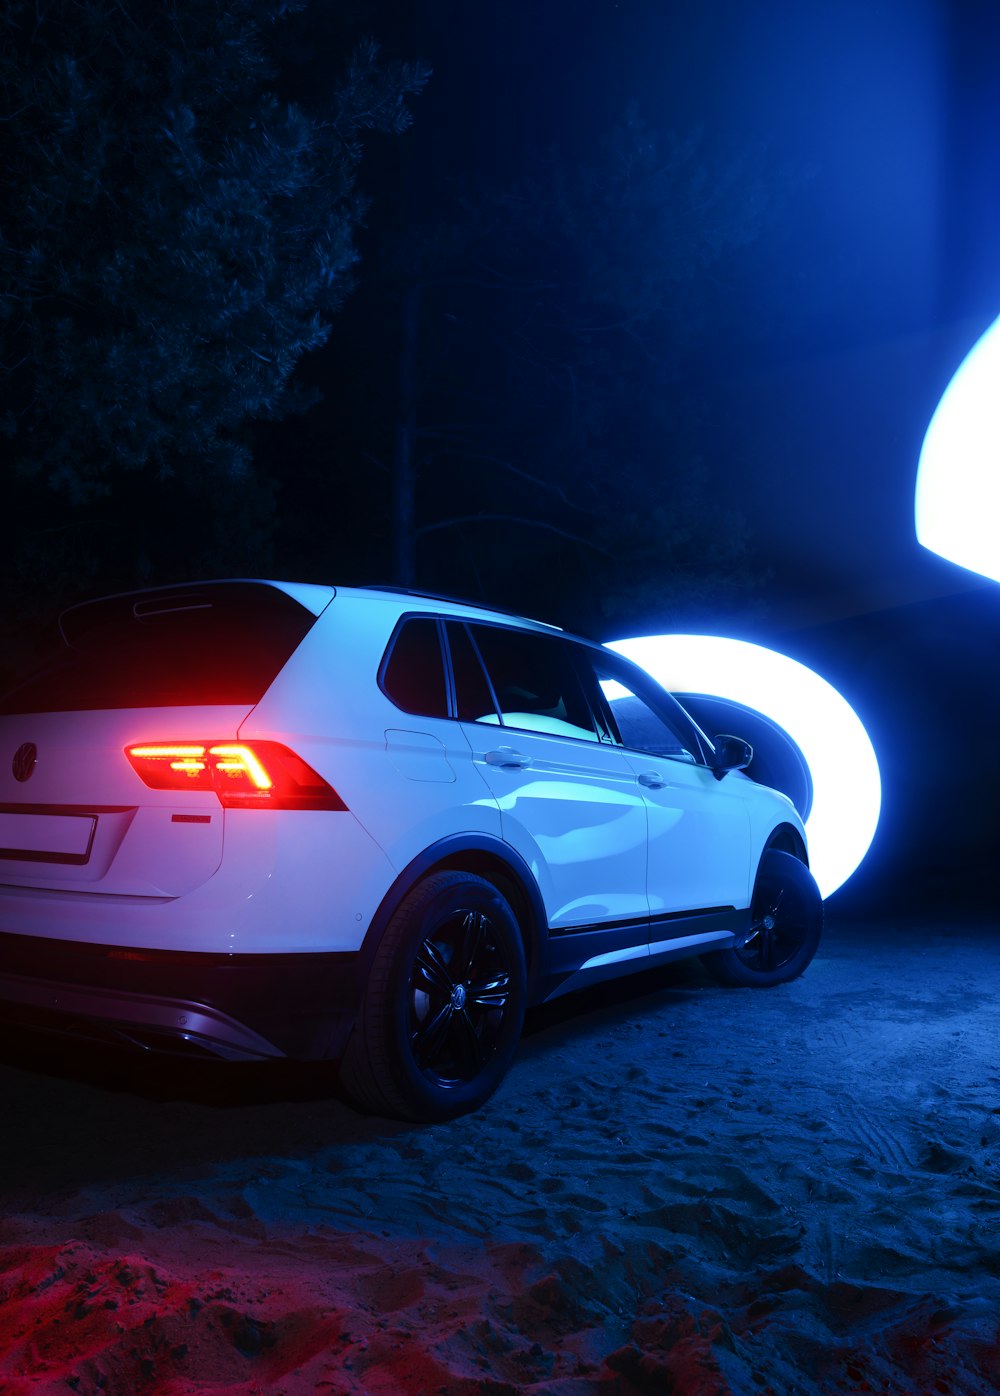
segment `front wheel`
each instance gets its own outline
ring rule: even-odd
[[[704,964],[723,983],[739,986],[768,987],[787,982],[801,975],[814,956],[819,944],[823,922],[822,895],[808,867],[793,855],[769,848],[762,856],[750,909],[750,927],[730,949],[707,953],[701,957]]]
[[[524,949],[518,923],[505,897],[485,879],[458,871],[432,875],[407,894],[388,924],[372,966],[359,1015],[341,1066],[342,1079],[359,1104],[376,1113],[424,1121],[445,1120],[477,1108],[496,1090],[514,1059],[525,1014],[526,972]]]

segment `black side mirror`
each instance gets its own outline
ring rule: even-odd
[[[753,760],[753,749],[749,743],[738,737],[722,733],[712,738],[715,754],[712,769],[716,779],[720,780],[731,770],[745,769]]]

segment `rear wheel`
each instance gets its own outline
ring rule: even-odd
[[[708,953],[701,957],[707,968],[724,983],[741,986],[767,987],[787,982],[799,976],[815,955],[822,931],[823,907],[821,892],[807,866],[791,854],[769,848],[762,856],[751,904],[749,930],[729,949]]]
[[[408,894],[389,922],[373,962],[359,1016],[340,1069],[346,1086],[360,1105],[376,1113],[417,1120],[445,1120],[479,1107],[498,1087],[515,1056],[525,1012],[526,970],[522,937],[510,905],[491,883],[470,873],[446,872],[432,875]]]

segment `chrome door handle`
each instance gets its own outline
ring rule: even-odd
[[[524,769],[532,766],[532,758],[513,749],[504,747],[497,750],[487,751],[485,755],[486,764],[504,769]]]
[[[640,785],[653,789],[661,789],[667,787],[669,783],[666,779],[657,772],[643,772],[637,776],[637,780]]]

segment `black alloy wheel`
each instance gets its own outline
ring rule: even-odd
[[[524,1018],[527,984],[524,944],[514,913],[498,889],[485,879],[461,871],[433,874],[407,894],[389,921],[372,964],[358,1019],[340,1068],[347,1088],[360,1104],[371,1111],[400,1118],[431,1121],[448,1119],[482,1106],[504,1078],[515,1055]]]
[[[728,984],[755,987],[767,987],[790,981],[801,974],[815,955],[822,931],[823,915],[822,896],[807,866],[792,854],[770,849],[762,856],[751,903],[748,930],[739,936],[731,949],[707,953],[701,960],[719,979]]]
[[[809,908],[807,900],[795,886],[774,875],[759,879],[751,908],[750,929],[745,938],[734,947],[737,955],[750,970],[759,973],[773,973],[790,963],[801,951],[809,935]]]
[[[448,1090],[469,1084],[482,1072],[499,1046],[512,991],[510,970],[493,918],[481,910],[461,909],[444,918],[418,948],[411,978],[410,997],[410,1045],[413,1056],[423,1074],[435,1087]]]

